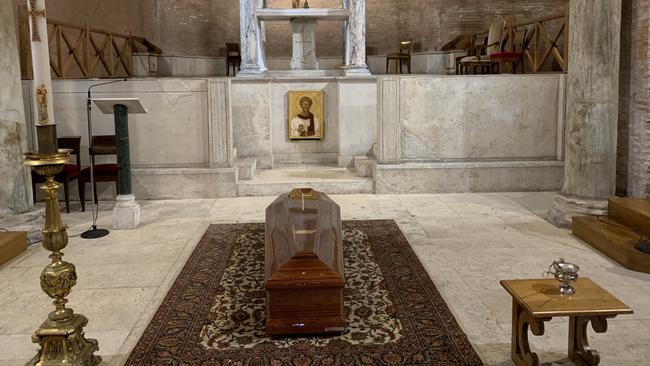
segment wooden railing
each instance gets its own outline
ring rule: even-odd
[[[162,50],[144,38],[131,35],[120,34],[92,28],[86,23],[82,26],[75,25],[48,19],[48,34],[50,49],[50,64],[53,78],[91,78],[106,77],[110,78],[125,77],[134,76],[133,57],[134,52],[144,52],[156,54],[160,54]],[[32,79],[32,68],[30,34],[26,7],[20,6],[19,11],[19,26],[21,57],[21,70],[23,79]]]
[[[557,69],[556,64],[562,72],[567,72],[568,67],[569,19],[568,9],[565,13],[536,19],[532,21],[510,24],[506,24],[505,33],[507,40],[505,50],[512,52],[523,52],[526,72],[540,72]],[[455,41],[459,43],[463,39],[466,43],[473,44],[479,43],[488,36],[488,31],[478,33],[468,34],[457,38]]]

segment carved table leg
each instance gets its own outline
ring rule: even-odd
[[[569,322],[569,358],[579,366],[594,366],[599,364],[600,360],[600,356],[596,350],[590,348],[587,335],[587,326],[590,321],[594,330],[596,333],[603,333],[607,331],[607,316],[571,316]]]
[[[515,300],[513,300],[512,333],[512,346],[511,357],[514,363],[518,366],[539,366],[539,359],[536,353],[531,352],[528,339],[528,328],[535,336],[540,336],[544,334],[544,321],[548,321],[552,317],[545,317],[535,318]]]

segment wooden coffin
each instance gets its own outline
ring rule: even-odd
[[[281,195],[266,209],[265,264],[265,283],[267,304],[266,311],[266,331],[268,335],[325,333],[340,332],[344,330],[343,296],[344,282],[340,210],[339,206],[325,194],[308,189],[294,189],[289,193]]]

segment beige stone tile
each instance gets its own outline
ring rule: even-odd
[[[0,334],[0,343],[2,350],[0,353],[0,365],[12,366],[23,365],[33,357],[37,353],[39,346],[31,342],[31,337],[33,333],[28,333],[24,334],[20,334],[4,335]],[[33,328],[36,330],[37,326]]]
[[[460,216],[482,216],[486,215],[499,217],[525,215],[530,214],[531,212],[503,194],[501,193],[454,193],[450,194],[441,194],[437,195],[450,209],[454,211]]]
[[[485,216],[467,217],[443,218],[430,219],[424,218],[416,218],[427,234],[432,238],[441,239],[461,239],[473,237],[480,238],[501,237],[507,232],[514,232],[514,229],[510,228],[498,217]]]
[[[90,319],[86,328],[88,332],[93,331],[97,332],[106,331],[128,331],[134,326],[150,302],[156,289],[154,286],[149,288],[119,288],[97,289],[85,289],[74,291],[70,296],[70,304],[75,310],[75,311],[84,315]]]
[[[28,334],[32,334],[47,318],[48,313],[54,309],[51,299],[39,289],[32,291],[24,291],[16,292],[10,291],[7,297],[12,300],[6,300],[0,320],[0,335]]]
[[[590,333],[594,347],[601,351],[604,365],[638,365],[650,360],[650,326],[650,275],[629,271],[575,238],[566,230],[558,229],[533,213],[544,211],[554,198],[551,192],[529,193],[425,195],[388,196],[384,195],[336,195],[332,197],[341,205],[343,219],[391,218],[396,221],[456,318],[487,365],[510,365],[510,321],[511,299],[499,284],[499,280],[510,278],[538,278],[553,260],[563,256],[581,266],[581,275],[593,279],[633,308],[636,313],[611,320],[609,331],[603,335]],[[72,290],[69,306],[91,319],[86,329],[89,336],[100,339],[100,352],[106,364],[121,365],[139,338],[198,242],[210,223],[247,222],[263,222],[265,209],[276,197],[249,197],[212,200],[170,201],[144,201],[140,204],[148,219],[138,229],[130,231],[113,231],[105,238],[89,241],[72,237],[64,257],[78,266],[79,284]],[[51,301],[40,289],[38,277],[43,267],[49,262],[48,252],[34,245],[29,251],[0,269],[0,307],[0,344],[11,344],[13,353],[0,354],[0,365],[22,364],[36,352],[30,337],[52,308]],[[547,327],[547,333],[541,337],[531,337],[531,344],[545,362],[560,360],[566,356],[567,319],[554,319]],[[64,221],[72,225],[68,233],[82,232],[90,223],[89,213],[64,215]],[[110,229],[112,203],[102,203],[98,223]]]
[[[548,211],[551,207],[555,198],[556,192],[513,192],[509,193],[504,193],[504,195],[516,203],[532,212],[544,212]]]

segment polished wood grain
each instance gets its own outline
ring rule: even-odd
[[[310,189],[294,189],[290,193],[282,195],[266,209],[265,265],[267,308],[266,333],[270,335],[328,333],[343,331],[345,326],[343,314],[343,290],[345,283],[343,272],[343,253],[341,231],[340,208],[324,194]]]
[[[1,265],[9,261],[27,249],[27,232],[20,231],[18,232],[0,232],[0,265]]]
[[[551,279],[504,280],[500,282],[513,299],[512,322],[512,340],[511,357],[514,363],[519,366],[539,366],[539,358],[537,354],[531,351],[528,338],[528,330],[538,337],[544,334],[544,322],[549,321],[556,316],[569,316],[569,338],[568,342],[569,358],[578,365],[598,365],[600,361],[599,353],[588,345],[587,327],[590,322],[595,332],[604,333],[607,329],[607,319],[612,318],[619,314],[631,314],[633,310],[601,287],[588,278],[580,278],[573,285],[576,289],[576,293],[572,295],[561,295],[558,289],[558,281]]]
[[[642,252],[635,248],[635,244],[642,240],[642,235],[638,233],[626,228],[619,223],[608,218],[589,216],[583,216],[581,217],[574,217],[572,226],[573,234],[621,265],[632,270],[646,273],[650,273],[650,255]]]
[[[615,197],[608,200],[608,217],[613,220],[631,229],[636,232],[650,238],[650,198],[625,198]]]
[[[534,316],[538,317],[549,316],[592,315],[625,314],[634,312],[629,307],[588,278],[580,278],[572,285],[577,291],[574,295],[561,295],[558,289],[559,282],[553,279],[507,280],[501,281],[501,285],[527,310]]]

